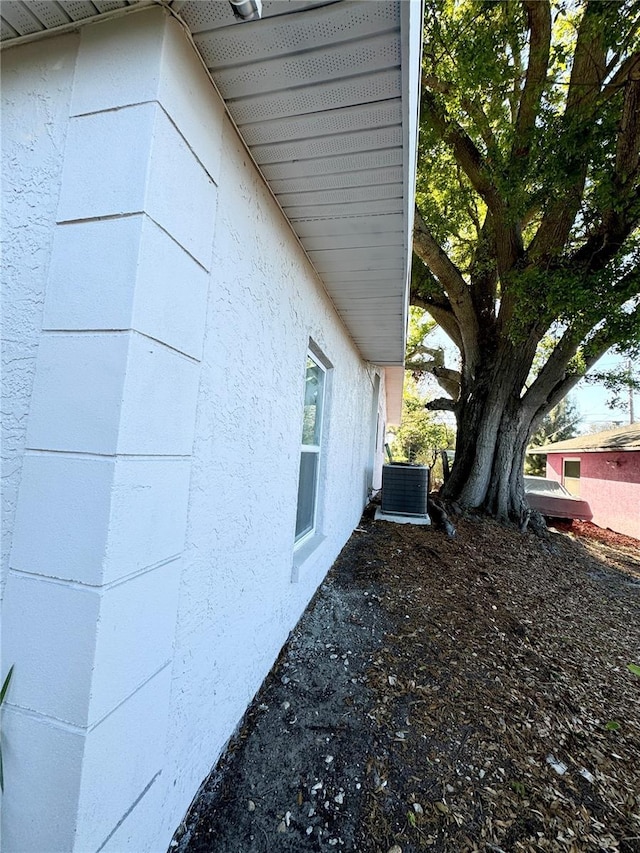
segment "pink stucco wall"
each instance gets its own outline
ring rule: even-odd
[[[547,456],[547,478],[563,483],[563,463],[565,459],[580,459],[580,496],[589,502],[593,515],[593,524],[640,539],[640,451],[611,452],[554,453]]]

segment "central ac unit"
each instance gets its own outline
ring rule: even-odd
[[[415,516],[428,516],[429,468],[425,466],[406,463],[391,463],[383,465],[382,476],[382,512],[388,514]]]

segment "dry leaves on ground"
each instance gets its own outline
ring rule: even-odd
[[[388,754],[377,757],[377,774],[384,779],[369,798],[369,837],[406,838],[407,850],[434,849],[457,851],[640,851],[640,680],[627,667],[640,659],[640,552],[629,543],[618,544],[610,555],[607,546],[583,540],[569,541],[557,534],[549,542],[509,531],[489,521],[463,520],[455,540],[424,534],[420,528],[380,526],[372,532],[374,580],[383,585],[382,605],[395,619],[398,629],[387,638],[368,675],[377,697],[374,716],[390,739]],[[615,566],[623,561],[628,577],[610,569],[608,557]]]
[[[458,520],[455,540],[435,529],[363,519],[305,613],[245,717],[237,735],[200,794],[172,844],[176,853],[305,853],[338,850],[362,853],[417,853],[421,851],[521,853],[640,853],[640,678],[628,666],[640,664],[640,553],[636,543],[609,536],[606,542],[555,533],[547,540],[471,516]]]

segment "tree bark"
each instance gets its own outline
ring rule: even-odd
[[[534,342],[516,347],[503,341],[493,358],[485,357],[478,368],[473,386],[467,393],[463,393],[457,405],[458,428],[455,460],[449,478],[443,488],[443,498],[453,500],[468,508],[479,508],[502,520],[520,521],[526,506],[523,481],[524,454],[537,412],[522,403],[521,390],[533,356]]]

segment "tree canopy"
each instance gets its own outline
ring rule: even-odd
[[[447,395],[429,403],[429,408],[453,410],[458,422],[456,461],[445,489],[448,497],[505,517],[523,512],[522,463],[530,433],[611,346],[640,352],[640,0],[531,0],[496,2],[477,0],[427,0],[423,54],[422,105],[411,303],[427,310],[460,350],[460,365],[449,368],[432,355],[429,366]]]

